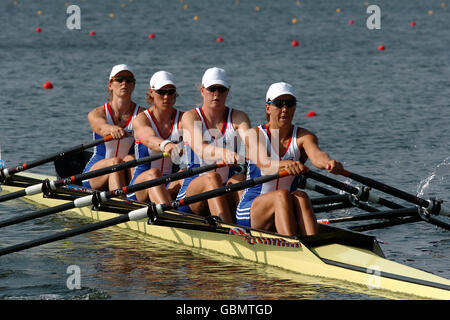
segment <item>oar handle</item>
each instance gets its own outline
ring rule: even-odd
[[[47,156],[37,160],[36,161],[26,162],[14,167],[10,168],[5,168],[1,170],[1,179],[4,181],[12,175],[32,168],[55,160],[56,159],[69,155],[80,152],[84,150],[103,143],[110,141],[114,139],[110,134],[104,138],[93,141],[91,143],[83,144],[73,147],[64,151]]]

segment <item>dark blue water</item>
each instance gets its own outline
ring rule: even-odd
[[[214,66],[225,68],[232,85],[227,105],[247,111],[254,126],[264,121],[264,99],[267,88],[272,82],[285,81],[295,86],[299,97],[295,121],[317,134],[322,148],[352,171],[368,176],[411,193],[450,201],[450,36],[450,4],[445,1],[376,1],[381,10],[381,30],[369,30],[366,25],[367,15],[364,1],[291,1],[196,0],[145,1],[141,0],[81,1],[81,30],[68,30],[66,7],[63,1],[7,1],[0,3],[0,60],[2,75],[0,135],[1,157],[10,166],[89,141],[91,136],[87,115],[90,110],[106,101],[108,74],[114,64],[127,63],[134,68],[137,79],[134,100],[143,106],[149,79],[155,71],[166,70],[175,74],[180,95],[177,102],[180,109],[187,110],[200,104],[201,100],[197,87],[205,69]],[[0,297],[4,299],[200,299],[209,298],[244,299],[373,299],[373,295],[348,291],[317,279],[305,279],[279,271],[185,249],[155,240],[135,239],[116,230],[96,232],[4,257],[0,264]],[[370,232],[386,242],[383,249],[388,258],[450,278],[450,238],[448,232],[424,222],[386,228]],[[2,247],[88,222],[80,219],[54,216],[4,229],[0,236]],[[0,204],[0,215],[8,217],[38,209],[33,205],[18,200]],[[66,268],[71,265],[79,265],[82,274],[81,290],[68,290]],[[32,171],[53,174],[52,165],[45,165]],[[44,81],[51,81],[55,87],[51,90],[41,89]],[[304,115],[314,110],[318,116],[309,118]],[[291,47],[292,40],[300,42],[298,47]],[[376,50],[382,43],[387,50]],[[348,215],[344,210],[333,215]],[[37,27],[43,28],[41,33],[34,32]],[[150,33],[156,34],[154,39],[147,38]],[[225,40],[220,43],[215,40],[220,36]],[[319,214],[320,219],[332,214]]]

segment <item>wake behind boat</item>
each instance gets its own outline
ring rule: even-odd
[[[339,280],[343,283],[357,284],[365,293],[383,296],[397,295],[408,298],[450,299],[450,280],[416,269],[386,259],[375,237],[325,224],[319,224],[319,234],[311,236],[288,237],[273,233],[222,222],[216,219],[204,218],[175,211],[175,205],[156,208],[142,203],[111,199],[92,205],[83,204],[66,210],[70,211],[97,221],[80,228],[37,240],[25,245],[0,249],[0,256],[20,250],[113,225],[134,231],[138,234],[167,240],[185,246],[208,250],[233,257],[284,269],[288,271],[312,276]],[[31,186],[50,186],[44,197],[40,192],[27,192],[25,198],[48,207],[63,206],[87,197],[93,198],[91,191],[70,183],[79,180],[73,176],[66,180],[66,187],[61,182],[57,188],[53,182],[59,180],[55,177],[24,172],[9,176],[1,187],[6,195],[21,192]],[[418,220],[417,211],[406,209],[396,217],[406,216]],[[331,203],[330,197],[343,200],[343,195],[328,195],[328,201],[317,201],[317,203]],[[312,186],[310,182],[303,187],[321,190],[319,186]],[[357,201],[357,205],[362,205],[362,201]],[[397,213],[401,209],[390,210]],[[348,188],[347,192],[355,191]]]

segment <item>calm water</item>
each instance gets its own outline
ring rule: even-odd
[[[126,63],[134,67],[137,79],[134,100],[143,106],[150,75],[159,70],[168,70],[176,76],[180,95],[176,104],[186,111],[202,102],[197,87],[205,69],[214,66],[225,67],[232,84],[228,105],[247,111],[254,126],[264,121],[264,99],[267,88],[272,82],[285,81],[294,85],[300,95],[295,122],[318,134],[322,148],[352,171],[366,175],[406,191],[450,201],[450,36],[450,3],[446,1],[376,1],[381,9],[381,30],[369,30],[366,26],[366,7],[363,0],[333,1],[282,1],[192,0],[146,1],[140,0],[80,1],[81,30],[66,29],[66,7],[63,1],[6,1],[0,3],[0,62],[4,78],[2,82],[0,133],[1,157],[10,166],[89,141],[91,134],[86,113],[105,102],[107,78],[113,64]],[[224,260],[216,255],[189,250],[156,240],[134,238],[115,230],[96,232],[3,257],[0,264],[0,299],[373,299],[380,299],[367,293],[340,288],[333,283],[304,277],[231,259]],[[448,231],[420,222],[369,232],[387,243],[382,246],[388,258],[450,278],[450,239]],[[0,234],[3,247],[88,222],[75,217],[54,216],[6,228]],[[0,213],[4,218],[39,209],[32,204],[16,200],[0,204]],[[82,290],[68,290],[66,268],[71,265],[79,265],[82,277]],[[37,168],[34,172],[53,173],[51,164]],[[53,82],[54,90],[41,89],[45,81]],[[318,114],[310,119],[304,115],[312,110]],[[291,47],[292,40],[299,40],[299,47]],[[386,51],[377,51],[380,44],[385,44]],[[347,210],[333,215],[348,215]],[[221,43],[215,41],[219,36],[225,40]],[[34,32],[37,27],[43,28],[41,33]],[[150,33],[156,34],[154,39],[147,38]],[[318,214],[319,219],[332,214]],[[88,36],[95,29],[96,36]]]

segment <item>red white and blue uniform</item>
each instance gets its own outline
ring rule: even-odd
[[[237,224],[250,227],[250,208],[255,198],[259,196],[275,190],[279,190],[283,189],[291,192],[297,190],[298,181],[299,177],[293,176],[287,176],[285,177],[254,186],[245,190],[237,207],[236,214]],[[284,155],[278,155],[271,143],[271,135],[266,124],[257,127],[265,141],[267,150],[270,150],[271,160],[285,160],[302,161],[302,154],[296,142],[297,132],[300,128],[297,126],[293,126],[293,130],[286,149]],[[260,170],[255,163],[248,159],[247,160],[247,179],[253,179],[261,176],[262,175]]]
[[[206,143],[212,144],[217,147],[224,148],[234,148],[235,153],[239,145],[240,139],[237,131],[234,129],[232,121],[232,115],[233,109],[227,107],[228,111],[224,120],[223,126],[217,136],[213,137],[205,119],[202,108],[196,108],[195,110],[201,120],[203,139]],[[194,168],[209,164],[196,154],[189,144],[185,143],[185,148],[188,164],[188,168]],[[224,185],[235,173],[234,169],[227,166],[213,170],[221,176]],[[194,175],[183,180],[183,183],[177,196],[177,200],[185,197],[187,188],[191,181],[200,175]],[[185,212],[191,212],[189,206],[182,206],[177,210]]]
[[[132,178],[130,185],[133,185],[137,177],[142,173],[152,168],[159,169],[162,175],[167,175],[179,171],[179,165],[172,162],[170,157],[164,158],[147,163],[141,164],[137,166]],[[177,144],[182,141],[182,136],[179,127],[181,112],[177,109],[173,121],[171,130],[167,137],[163,137],[156,120],[149,108],[143,112],[147,117],[157,137],[161,138],[161,139],[170,141]],[[146,157],[162,153],[159,151],[154,151],[138,141],[136,141],[135,148],[135,155],[136,159],[140,159]],[[127,195],[128,199],[137,200],[135,193]]]
[[[124,158],[126,155],[134,153],[134,132],[132,126],[132,121],[137,115],[139,108],[135,103],[133,113],[129,117],[124,127],[122,127],[129,135],[119,140],[112,140],[102,144],[96,146],[93,154],[83,171],[83,173],[88,172],[94,164],[101,160],[115,157]],[[107,123],[113,125],[117,125],[112,116],[112,112],[110,102],[104,104],[104,109],[106,116]],[[96,140],[104,138],[93,131],[93,133],[93,139]],[[91,188],[89,180],[85,180],[81,183],[87,188]]]

